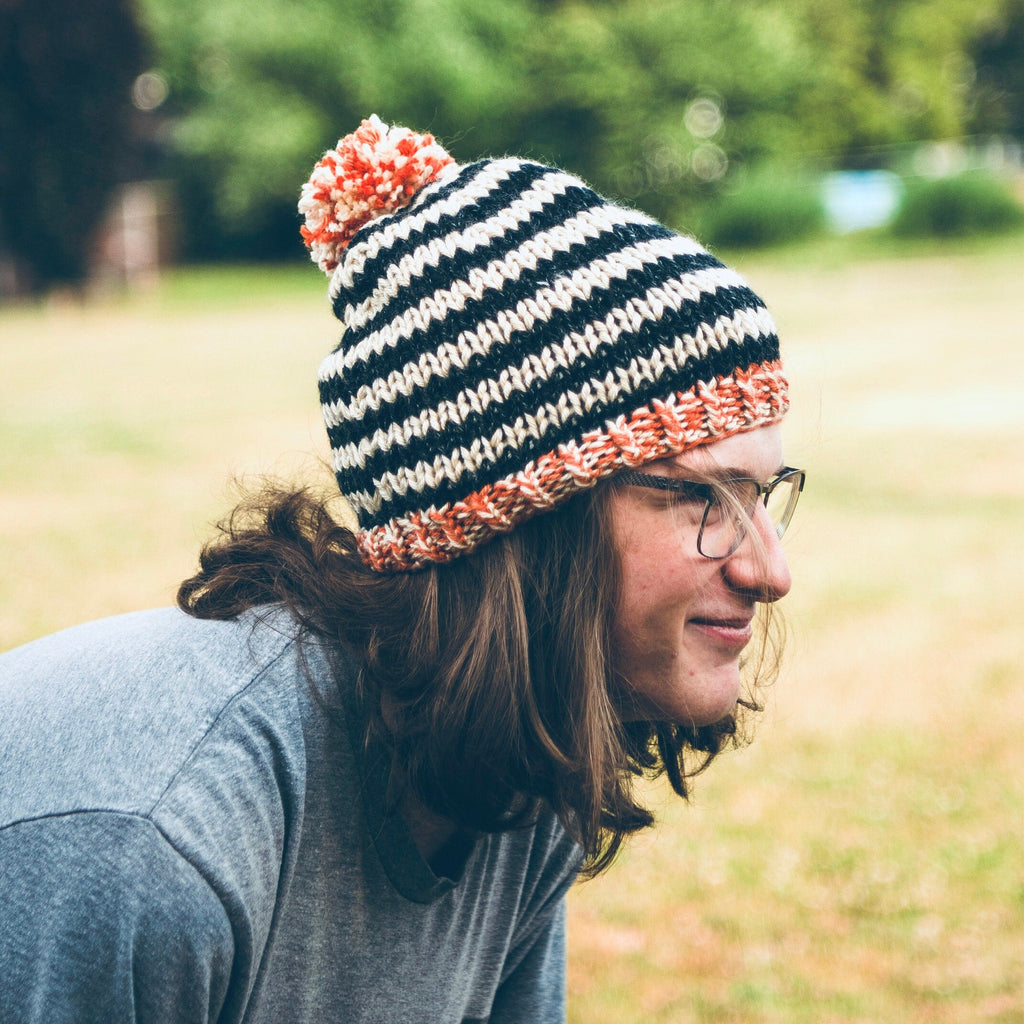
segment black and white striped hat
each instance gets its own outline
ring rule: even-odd
[[[608,202],[570,173],[516,158],[490,159],[460,167],[430,138],[370,118],[318,163],[298,205],[312,256],[329,275],[334,312],[345,328],[339,345],[320,366],[320,393],[339,486],[358,516],[361,551],[368,564],[382,571],[408,570],[451,559],[614,473],[781,419],[789,405],[775,328],[762,302],[741,279],[690,238],[676,234],[639,212]]]

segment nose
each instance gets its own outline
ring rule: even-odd
[[[732,587],[755,595],[757,600],[764,602],[774,602],[785,596],[791,588],[792,581],[786,556],[774,525],[764,505],[758,502],[752,517],[752,526],[737,550],[724,561],[723,570],[726,579]]]

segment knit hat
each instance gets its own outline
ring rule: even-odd
[[[613,474],[779,420],[789,404],[774,325],[766,308],[745,282],[696,243],[638,212],[607,201],[571,174],[519,158],[487,159],[460,167],[430,136],[386,125],[373,116],[322,158],[302,192],[303,236],[314,260],[330,277],[329,297],[344,328],[340,343],[319,368],[319,388],[338,484],[357,515],[362,556],[377,571],[409,570],[452,559]]]

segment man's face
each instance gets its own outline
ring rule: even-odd
[[[778,600],[790,590],[791,581],[785,555],[764,506],[759,502],[746,536],[733,555],[712,560],[698,553],[697,538],[703,502],[647,487],[624,485],[612,487],[611,504],[613,529],[621,561],[622,588],[614,629],[617,671],[630,693],[628,716],[665,719],[682,724],[702,725],[714,723],[733,711],[741,691],[739,657],[753,635],[752,622],[757,602]],[[687,453],[644,466],[644,472],[689,479],[750,477],[764,484],[783,467],[780,428],[774,424],[708,444]]]

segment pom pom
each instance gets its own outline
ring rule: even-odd
[[[421,135],[403,127],[386,125],[373,114],[353,133],[340,140],[335,150],[328,151],[316,165],[309,180],[303,187],[298,208],[305,221],[300,231],[313,259],[326,274],[331,274],[338,264],[342,253],[360,227],[371,220],[406,206],[417,191],[437,176],[453,159],[429,134]]]

